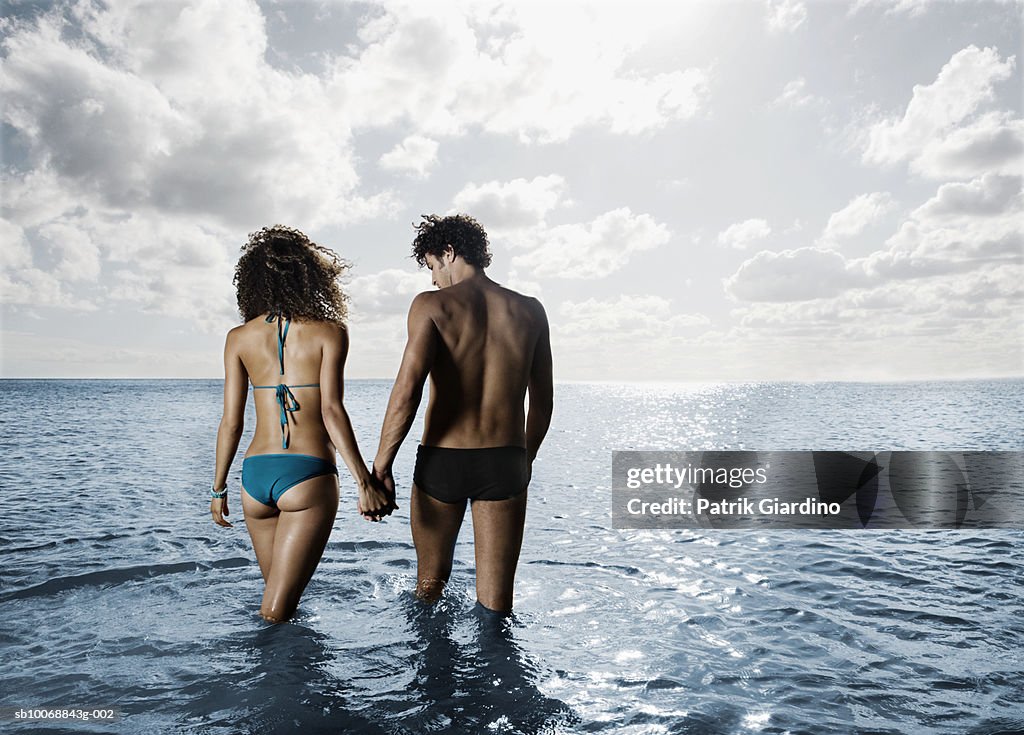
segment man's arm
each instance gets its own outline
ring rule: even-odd
[[[421,293],[414,298],[408,315],[408,339],[400,369],[392,390],[382,428],[380,442],[373,468],[380,473],[389,474],[399,448],[410,429],[422,396],[423,386],[433,364],[439,335],[430,314],[431,293]]]
[[[552,358],[550,343],[549,327],[543,307],[538,300],[537,304],[541,326],[536,346],[528,384],[529,402],[526,431],[528,460],[532,464],[549,427],[553,409],[553,381]]]

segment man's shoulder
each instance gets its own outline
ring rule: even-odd
[[[439,290],[437,291],[425,291],[417,293],[413,298],[410,307],[410,311],[429,309],[436,305],[443,292]]]
[[[496,284],[499,290],[508,298],[531,308],[543,308],[538,298],[520,292],[501,284]]]
[[[503,286],[502,288],[524,308],[536,316],[544,316],[545,312],[541,301],[536,297],[525,294]]]
[[[409,309],[409,319],[432,319],[437,313],[442,303],[443,295],[441,291],[426,291],[416,294],[412,300]]]

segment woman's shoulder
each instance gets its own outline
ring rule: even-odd
[[[295,324],[300,324],[304,332],[311,337],[329,342],[347,341],[348,337],[346,326],[336,322],[320,320],[296,320]]]

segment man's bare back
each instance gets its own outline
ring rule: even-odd
[[[550,421],[553,403],[551,355],[548,325],[541,302],[504,288],[487,277],[483,269],[490,261],[485,232],[474,219],[459,215],[451,217],[425,217],[413,249],[418,261],[430,268],[438,292],[418,294],[409,310],[407,345],[389,402],[373,470],[380,480],[393,490],[392,462],[413,421],[428,374],[432,385],[421,444],[418,448],[411,503],[411,524],[418,562],[417,594],[425,600],[436,600],[450,576],[455,543],[467,503],[471,502],[474,519],[478,603],[488,610],[506,612],[512,608],[512,586],[522,540],[527,491],[533,463]],[[523,408],[529,394],[529,413]]]
[[[424,296],[422,307],[436,329],[437,346],[430,376],[430,393],[422,444],[443,447],[471,447],[527,446],[524,404],[538,342],[546,326],[543,309],[538,301],[502,287],[481,275]]]

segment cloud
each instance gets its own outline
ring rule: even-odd
[[[885,243],[885,247],[862,258],[848,259],[836,251],[822,248],[800,248],[779,253],[761,252],[744,262],[736,272],[724,281],[726,292],[739,300],[767,302],[795,302],[836,297],[851,289],[879,287],[891,282],[926,279],[936,276],[965,274],[1003,264],[1024,263],[1024,197],[1021,193],[1019,179],[989,174],[966,184],[950,183],[942,185],[933,197],[912,212]]]
[[[1011,166],[1019,159],[1022,146],[1020,124],[1002,113],[986,115],[965,125],[965,121],[984,104],[993,100],[995,85],[1010,78],[1015,64],[1015,56],[1002,60],[995,48],[980,49],[971,45],[954,54],[941,70],[931,85],[915,85],[912,97],[902,117],[883,120],[869,127],[863,158],[864,162],[885,166],[909,160],[911,170],[933,178],[979,174],[997,167]]]
[[[998,215],[1011,212],[1015,204],[1018,213],[1021,209],[1022,189],[1022,176],[1003,176],[990,173],[966,183],[954,182],[941,185],[934,196],[914,212],[913,216],[917,219],[927,219],[938,220],[956,217],[968,217]]]
[[[856,196],[842,209],[832,214],[829,219],[822,236],[824,241],[831,241],[856,235],[878,220],[896,206],[889,192],[874,192]]]
[[[649,295],[622,295],[614,300],[600,300],[592,298],[581,302],[566,301],[558,309],[559,316],[554,328],[557,335],[565,337],[579,337],[591,341],[600,335],[603,340],[613,335],[615,339],[648,339],[671,335],[683,329],[709,324],[709,318],[702,314],[678,314],[673,312],[670,301],[661,297]]]
[[[865,9],[882,9],[886,15],[906,15],[910,17],[918,17],[924,15],[927,10],[937,5],[941,7],[946,5],[975,3],[977,0],[854,0],[849,9],[848,14],[853,15]],[[1020,0],[988,0],[990,4],[1019,5]]]
[[[776,32],[792,32],[796,30],[806,21],[807,15],[806,4],[799,0],[766,0],[766,20],[769,30]]]
[[[929,5],[933,4],[934,0],[854,0],[849,9],[848,14],[853,15],[865,9],[883,9],[886,15],[905,14],[911,16],[918,16],[923,14]]]
[[[92,301],[77,296],[69,292],[64,283],[48,271],[32,266],[13,270],[5,268],[0,271],[0,302],[10,304],[54,307],[86,312],[95,311],[97,307]]]
[[[540,298],[543,294],[543,290],[540,284],[534,281],[523,279],[519,273],[513,268],[509,273],[504,285],[511,289],[536,298]]]
[[[218,331],[236,319],[231,283],[233,266],[228,254],[244,242],[244,236],[225,229],[172,217],[163,219],[132,215],[111,216],[89,210],[80,210],[36,226],[21,229],[23,240],[15,262],[4,269],[3,300],[11,304],[48,306],[90,311],[105,303],[122,309],[127,302],[138,311],[189,318],[200,330]],[[18,226],[2,219],[7,230]]]
[[[771,229],[766,220],[762,219],[749,219],[732,225],[718,234],[717,240],[720,245],[740,249],[746,248],[752,243],[765,238],[771,234]]]
[[[438,142],[428,138],[417,135],[412,135],[407,137],[390,151],[381,156],[379,162],[381,167],[386,170],[414,174],[420,177],[424,177],[429,169],[437,163]]]
[[[507,182],[491,181],[479,185],[470,183],[463,187],[453,198],[454,209],[451,213],[458,211],[470,214],[481,222],[488,230],[512,230],[539,225],[546,215],[560,205],[566,190],[566,183],[563,177],[553,174],[530,179],[519,178]]]
[[[1013,119],[1010,112],[990,112],[927,146],[913,162],[914,170],[934,179],[949,178],[967,178],[988,172],[1010,174],[1016,174],[1024,170],[1024,119]]]
[[[583,4],[469,4],[461,8],[453,4],[394,2],[379,7],[383,14],[364,24],[359,36],[365,45],[351,56],[340,56],[333,60],[330,96],[353,109],[353,125],[357,128],[403,123],[415,128],[420,134],[433,136],[460,135],[472,126],[525,141],[562,142],[581,126],[602,126],[615,133],[635,134],[663,127],[667,122],[693,117],[705,102],[707,74],[698,68],[651,74],[626,67],[629,54],[644,43],[651,30],[651,16],[629,7],[603,5],[597,13]]]
[[[415,295],[432,287],[429,272],[424,270],[416,271],[409,271],[398,269],[387,269],[374,273],[355,277],[344,287],[351,299],[352,313],[353,320],[359,322],[371,321],[380,317],[406,314]]]
[[[863,276],[850,266],[841,254],[832,250],[813,247],[804,247],[780,252],[761,251],[743,263],[736,273],[724,280],[726,292],[738,299],[749,301],[801,301],[834,296],[851,287],[867,284]]]
[[[936,272],[961,272],[974,269],[987,262],[1020,261],[1024,256],[1024,197],[1020,190],[1020,178],[989,174],[967,183],[953,182],[941,185],[934,196],[912,212],[886,244],[888,249],[871,255],[863,261],[863,267],[870,274],[891,277],[914,277],[918,274]]]
[[[821,99],[806,91],[806,81],[803,77],[799,77],[790,81],[784,86],[783,90],[778,97],[774,100],[772,104],[778,106],[785,106],[797,108],[801,107],[805,107]]]
[[[4,219],[0,219],[0,242],[4,243],[0,251],[0,266],[5,270],[32,266],[32,255],[25,234],[22,228]]]
[[[80,229],[60,222],[52,222],[38,229],[37,236],[56,257],[57,262],[53,270],[53,275],[67,281],[95,281],[100,274],[100,255],[99,250],[87,234]]]
[[[349,225],[395,213],[399,202],[390,190],[368,190],[361,179],[354,141],[361,134],[401,129],[402,141],[378,159],[379,168],[425,176],[436,163],[440,137],[485,132],[532,142],[564,141],[583,126],[633,136],[694,116],[705,102],[707,74],[698,68],[653,73],[633,64],[633,54],[648,42],[653,18],[630,8],[609,7],[597,13],[582,5],[434,4],[394,2],[375,4],[358,17],[355,42],[322,49],[315,74],[295,64],[274,66],[282,57],[269,41],[267,21],[256,2],[103,3],[84,2],[55,4],[44,12],[5,21],[0,76],[3,122],[14,130],[24,170],[4,170],[3,226],[20,235],[5,258],[5,300],[26,304],[36,296],[47,304],[89,308],[103,303],[192,316],[205,326],[233,317],[228,254],[258,225],[281,221],[309,231]],[[539,227],[555,206],[565,206],[563,178],[552,176],[467,187],[458,199],[496,227]],[[600,252],[602,231],[616,222],[613,216],[578,227],[587,240],[581,253]],[[631,214],[626,233],[637,238],[626,251],[647,247],[658,228]]]
[[[154,3],[109,6],[78,5],[81,37],[73,41],[60,32],[64,21],[57,11],[14,26],[6,36],[0,90],[4,97],[3,118],[26,140],[30,162],[60,182],[61,188],[87,206],[113,207],[138,212],[149,210],[215,219],[226,225],[246,226],[266,218],[307,224],[349,222],[384,213],[390,203],[385,193],[367,196],[356,192],[359,181],[353,161],[350,127],[344,113],[326,96],[323,81],[309,75],[285,73],[267,64],[264,21],[255,3],[211,3],[193,7]]]
[[[1013,317],[1019,310],[1024,291],[1021,283],[1022,267],[1012,264],[992,264],[972,273],[938,274],[918,281],[913,288],[886,283],[875,287],[847,291],[834,298],[794,302],[758,303],[743,306],[733,312],[743,328],[770,329],[772,334],[813,335],[832,334],[834,338],[859,340],[917,333],[937,319],[945,322],[945,330],[949,332],[963,329],[965,320]]]
[[[530,252],[513,258],[513,267],[529,270],[536,278],[545,276],[575,279],[591,279],[604,277],[620,269],[636,253],[653,249],[669,241],[672,236],[665,225],[657,222],[648,214],[633,214],[627,206],[604,213],[588,223],[568,224],[534,230],[531,235],[533,241]]]

